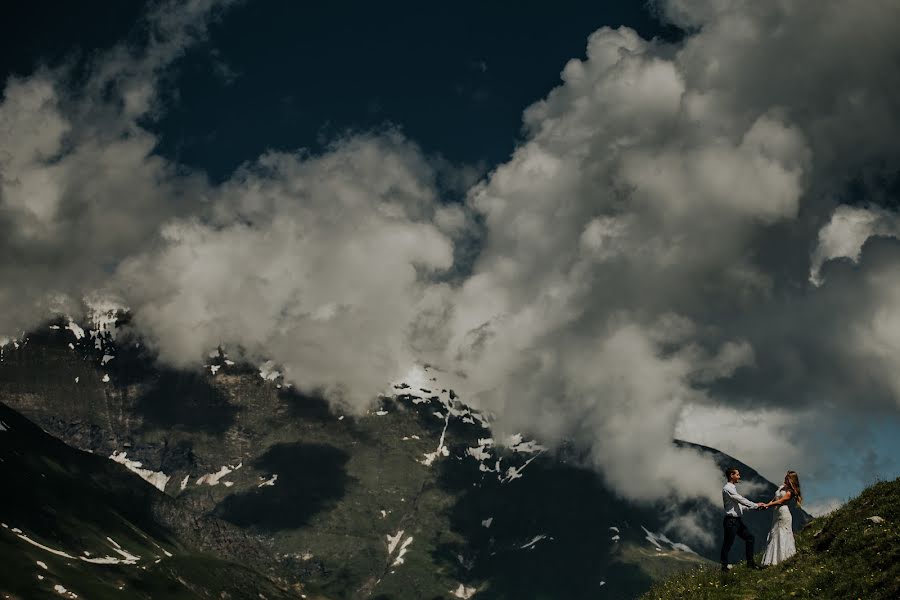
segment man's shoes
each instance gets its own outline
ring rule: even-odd
[[[757,564],[748,564],[748,569],[755,570],[763,570],[763,567]]]
[[[731,565],[728,565],[725,564],[721,565],[721,570],[723,573],[727,573],[731,568]]]

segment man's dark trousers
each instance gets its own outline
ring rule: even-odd
[[[728,565],[728,556],[736,536],[741,537],[745,543],[745,552],[747,564],[754,565],[754,543],[755,539],[740,517],[725,516],[724,521],[724,537],[721,550],[720,561],[723,567]]]

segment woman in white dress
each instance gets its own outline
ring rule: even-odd
[[[775,508],[772,527],[767,538],[767,544],[762,564],[766,566],[775,565],[789,558],[795,554],[796,550],[792,527],[792,518],[789,507],[789,502],[793,500],[798,505],[802,503],[802,498],[798,476],[795,471],[787,471],[783,485],[778,488],[773,500],[763,505],[766,508]]]

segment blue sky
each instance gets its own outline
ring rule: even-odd
[[[677,35],[676,28],[662,26],[640,2],[572,2],[564,11],[548,10],[545,3],[530,1],[517,3],[464,1],[438,5],[409,2],[374,3],[368,2],[308,3],[269,1],[244,2],[224,12],[211,26],[207,40],[187,50],[166,81],[166,109],[161,119],[147,125],[162,136],[159,152],[221,180],[242,162],[254,159],[266,149],[316,149],[346,131],[398,126],[429,153],[438,153],[453,162],[493,166],[508,158],[520,134],[522,110],[558,84],[560,71],[569,59],[584,55],[587,35],[602,26],[629,25],[648,37]],[[4,73],[28,74],[41,63],[53,64],[112,46],[127,36],[139,41],[141,29],[135,27],[143,2],[23,3],[8,10],[2,44]],[[58,17],[47,23],[45,17],[50,5]]]

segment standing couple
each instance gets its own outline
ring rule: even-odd
[[[750,501],[737,492],[736,485],[741,479],[740,471],[736,468],[729,468],[725,473],[727,481],[722,490],[725,513],[724,524],[724,536],[720,558],[722,571],[728,571],[728,555],[736,536],[742,538],[745,543],[745,555],[748,567],[754,569],[761,569],[754,561],[754,537],[744,524],[741,517],[744,510],[761,510],[776,507],[772,526],[767,537],[767,544],[762,563],[766,566],[778,564],[794,555],[796,551],[792,528],[792,519],[788,504],[792,500],[798,504],[803,503],[798,476],[795,471],[787,471],[783,484],[777,489],[774,499],[767,503]]]

